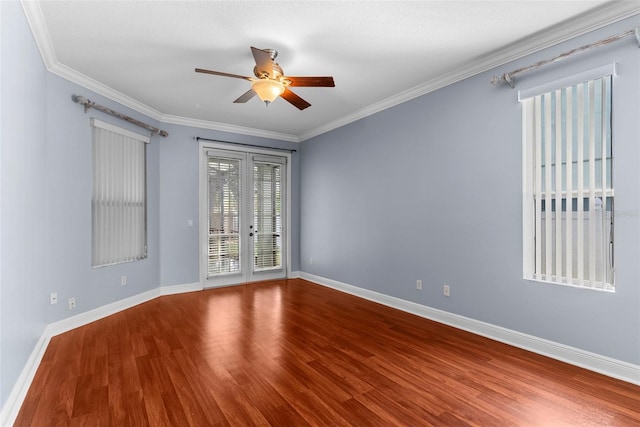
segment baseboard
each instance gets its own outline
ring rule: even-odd
[[[50,338],[43,333],[37,342],[13,388],[12,389],[0,413],[0,426],[12,426],[16,418],[43,357],[50,340]]]
[[[301,278],[301,272],[299,271],[291,271],[293,272],[289,272],[287,276],[288,279],[296,279]]]
[[[48,325],[45,329],[44,335],[52,337],[87,324],[124,310],[151,300],[160,296],[160,291],[158,287],[149,291],[126,298],[115,302],[62,320]]]
[[[640,366],[537,337],[451,313],[379,293],[308,273],[302,272],[300,277],[306,280],[394,308],[425,318],[520,348],[558,360],[628,382],[633,384],[640,385]]]
[[[193,291],[202,289],[199,283],[159,287],[115,302],[59,321],[46,326],[40,338],[34,348],[0,413],[0,426],[9,426],[13,425],[49,343],[52,337],[95,321],[156,298],[162,295],[166,295]]]
[[[194,283],[176,285],[162,286],[160,288],[160,295],[168,295],[191,292],[204,290],[202,286],[198,281]]]

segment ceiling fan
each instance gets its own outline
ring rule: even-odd
[[[324,77],[301,77],[285,76],[283,70],[275,60],[277,56],[277,51],[273,49],[259,49],[251,46],[251,48],[256,64],[253,71],[256,78],[198,68],[195,69],[196,72],[222,76],[243,79],[251,81],[252,88],[234,101],[234,103],[245,103],[251,99],[257,94],[260,99],[265,102],[267,106],[279,96],[280,96],[300,110],[303,110],[312,105],[300,97],[289,89],[289,87],[335,87],[333,77],[328,76]]]

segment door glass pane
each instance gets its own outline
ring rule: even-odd
[[[254,239],[253,243],[254,253],[254,271],[278,268],[282,268],[282,178],[282,165],[263,162],[255,162],[253,167],[254,179]]]
[[[208,277],[220,274],[239,272],[241,267],[240,260],[240,214],[242,205],[241,182],[241,160],[216,157],[209,157],[207,165],[208,173],[208,230],[209,234],[208,245]]]

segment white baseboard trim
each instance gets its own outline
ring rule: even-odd
[[[544,339],[444,311],[340,282],[311,274],[302,272],[300,277],[306,280],[394,308],[425,318],[520,348],[558,360],[628,382],[633,384],[640,385],[640,366]]]
[[[140,304],[151,300],[160,296],[160,288],[156,288],[97,308],[62,320],[48,325],[45,329],[44,334],[50,338],[55,336],[103,318]]]
[[[301,272],[299,271],[291,271],[293,272],[289,272],[287,278],[290,279],[296,279],[301,278]]]
[[[87,324],[164,295],[203,290],[199,283],[188,284],[159,287],[115,302],[47,325],[35,346],[8,398],[0,413],[0,426],[9,426],[13,425],[49,343],[52,337]]]
[[[24,400],[45,352],[51,338],[43,333],[37,342],[13,388],[12,389],[0,413],[0,426],[11,426],[13,425]]]
[[[202,286],[198,281],[194,283],[176,285],[162,286],[160,288],[160,295],[170,295],[191,292],[204,290]]]

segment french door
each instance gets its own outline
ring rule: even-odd
[[[201,212],[204,217],[201,223],[201,277],[204,287],[215,287],[255,281],[276,279],[286,277],[287,266],[286,245],[286,192],[287,158],[261,154],[203,148],[203,155],[201,205]]]

